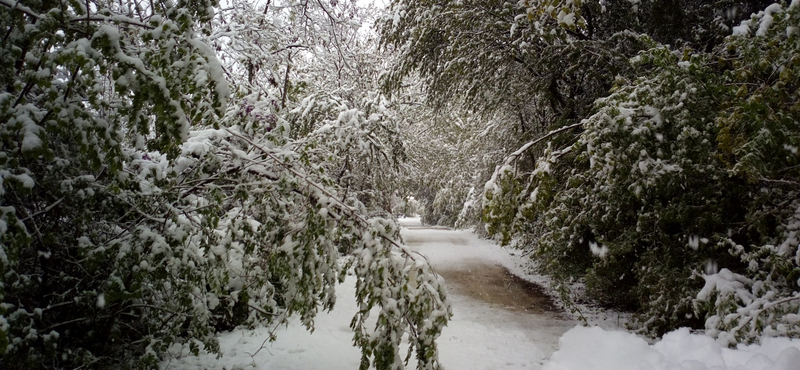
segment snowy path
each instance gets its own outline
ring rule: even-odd
[[[437,271],[445,277],[453,306],[454,317],[439,339],[442,364],[451,369],[539,369],[547,358],[555,351],[559,337],[577,323],[570,321],[551,311],[550,302],[519,279],[509,275],[503,266],[514,267],[514,261],[507,251],[487,241],[480,240],[471,232],[420,228],[413,219],[405,219],[400,222],[408,228],[401,233],[407,245],[427,256]]]
[[[480,240],[470,232],[420,228],[417,219],[405,219],[400,223],[407,227],[402,233],[405,243],[426,255],[434,266],[447,280],[454,316],[439,340],[441,362],[447,370],[541,369],[545,361],[555,351],[559,337],[577,323],[548,310],[549,302],[522,282],[508,275],[504,266],[513,267],[516,261],[505,250],[487,241]],[[268,334],[266,330],[246,331],[234,331],[220,336],[220,344],[223,355],[219,360],[213,355],[190,356],[166,362],[167,369],[230,369],[234,368],[255,369],[353,370],[359,367],[360,352],[352,346],[352,333],[348,325],[356,309],[353,299],[353,281],[348,279],[338,288],[336,309],[329,313],[320,313],[317,318],[315,332],[311,335],[296,320],[292,320],[289,327],[278,330],[276,341],[265,345],[255,356]]]
[[[445,278],[453,307],[453,318],[439,340],[442,364],[451,369],[539,369],[555,350],[560,336],[576,324],[548,310],[550,303],[533,292],[527,291],[520,280],[511,278],[503,266],[513,267],[514,261],[507,251],[487,241],[480,240],[471,232],[420,228],[414,224],[415,219],[407,219],[400,223],[408,227],[403,233],[403,239],[409,246],[427,256],[434,267]]]

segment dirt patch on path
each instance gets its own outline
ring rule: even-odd
[[[449,231],[445,228],[415,225],[404,226],[408,231],[403,236],[405,244],[429,256],[431,263],[437,272],[445,278],[448,289],[453,293],[486,303],[491,307],[504,309],[512,312],[543,315],[550,317],[566,318],[562,310],[555,305],[552,299],[541,286],[523,279],[513,274],[505,267],[495,262],[487,252],[469,241],[467,236],[460,232]]]
[[[551,297],[546,294],[541,286],[527,281],[513,274],[503,266],[478,262],[465,268],[453,269],[437,269],[437,272],[445,278],[448,288],[457,292],[498,307],[513,311],[540,314],[552,313],[556,314],[561,312],[554,304]]]

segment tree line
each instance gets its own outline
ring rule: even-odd
[[[400,244],[398,228],[387,212],[405,150],[398,133],[401,123],[395,104],[376,91],[381,66],[374,36],[360,29],[377,11],[344,1],[105,1],[0,1],[0,149],[0,367],[9,369],[120,368],[157,368],[175,352],[219,352],[217,334],[228,329],[267,326],[272,334],[294,314],[311,331],[317,312],[334,308],[337,284],[350,274],[356,283],[353,344],[362,350],[362,368],[401,369],[412,355],[421,369],[438,369],[436,340],[451,313],[443,282],[423,257]]]
[[[474,1],[403,0],[395,2],[381,24],[382,43],[396,52],[397,61],[382,83],[387,92],[402,95],[410,81],[417,81],[430,106],[447,113],[429,121],[444,132],[442,139],[466,134],[460,145],[471,153],[442,162],[426,161],[421,166],[434,173],[462,172],[466,162],[473,173],[444,182],[427,181],[415,184],[419,199],[426,199],[431,222],[477,226],[477,230],[529,252],[537,270],[551,277],[566,304],[584,298],[595,304],[635,312],[633,329],[655,337],[683,325],[702,330],[729,343],[752,342],[764,336],[797,336],[800,331],[800,265],[797,233],[800,226],[800,185],[798,60],[800,10],[797,2],[745,1]],[[459,115],[470,117],[474,125],[453,125]]]

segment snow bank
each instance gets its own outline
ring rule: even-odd
[[[240,369],[247,370],[300,369],[306,370],[359,369],[361,351],[352,344],[353,333],[349,326],[350,321],[357,308],[354,301],[355,280],[349,276],[344,283],[337,287],[337,303],[334,311],[320,313],[317,317],[313,334],[303,327],[298,317],[291,318],[287,326],[281,326],[277,328],[260,328],[253,330],[237,329],[230,332],[220,334],[218,338],[222,357],[202,351],[200,356],[191,356],[188,346],[183,347],[175,346],[170,351],[171,357],[162,362],[162,370],[206,370]],[[272,329],[278,338],[273,342],[268,342]],[[377,317],[377,311],[373,316]]]
[[[712,338],[704,335],[692,334],[685,328],[667,334],[657,343],[650,345],[643,339],[633,334],[620,331],[607,331],[598,327],[588,327],[577,326],[566,333],[559,339],[559,349],[544,366],[542,370],[746,370],[800,370],[800,340],[784,338],[765,338],[760,345],[741,345],[735,350],[720,345]]]

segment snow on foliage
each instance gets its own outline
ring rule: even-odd
[[[408,85],[423,87],[429,104],[453,117],[479,118],[485,131],[500,132],[492,148],[495,160],[482,163],[477,172],[483,184],[451,180],[420,187],[420,193],[437,200],[437,220],[461,213],[468,205],[481,210],[487,233],[527,251],[540,271],[552,276],[563,297],[571,297],[570,286],[585,286],[588,301],[639,313],[632,329],[656,337],[682,326],[703,329],[726,345],[773,336],[798,336],[800,270],[796,231],[798,200],[798,94],[798,2],[772,4],[772,0],[749,2],[688,2],[679,7],[668,1],[474,1],[440,2],[402,0],[393,2],[388,15],[380,20],[383,44],[396,50],[398,60],[385,77],[384,88],[398,94]],[[478,206],[471,202],[469,188],[483,189]],[[475,147],[485,136],[476,134],[461,147]],[[446,138],[454,129],[430,139],[442,148]],[[432,129],[448,129],[441,121],[430,120]],[[424,174],[446,174],[438,166]]]
[[[579,122],[559,128],[566,134],[573,125],[583,130],[574,142],[556,150],[548,147],[531,173],[520,169],[520,155],[540,142],[554,143],[547,135],[523,145],[506,160],[486,187],[483,208],[488,230],[531,251],[541,270],[553,276],[563,290],[575,279],[585,281],[589,297],[603,303],[640,311],[636,328],[655,336],[683,324],[703,328],[726,343],[752,342],[763,336],[798,336],[798,273],[796,225],[797,195],[797,156],[784,154],[797,143],[797,97],[785,89],[796,82],[797,34],[792,30],[799,14],[797,8],[773,5],[742,25],[753,31],[732,36],[711,53],[679,53],[640,34],[638,41],[647,47],[630,60],[633,76],[618,76],[609,96],[595,100],[595,112]],[[601,259],[596,257],[600,245],[608,249]]]
[[[218,351],[216,333],[236,327],[278,326],[294,314],[311,330],[316,312],[334,308],[336,286],[351,267],[356,274],[358,311],[353,322],[354,344],[362,349],[364,366],[398,370],[405,365],[400,348],[405,340],[420,369],[438,369],[436,339],[451,314],[443,283],[423,258],[398,243],[394,222],[375,216],[380,192],[376,178],[392,176],[391,165],[355,174],[366,186],[352,186],[337,173],[343,162],[363,164],[361,168],[391,162],[400,152],[391,140],[392,115],[378,97],[343,108],[338,116],[322,115],[302,126],[289,108],[310,91],[292,87],[288,66],[280,84],[268,80],[279,72],[273,64],[265,77],[239,80],[257,67],[245,57],[261,39],[226,28],[255,14],[215,11],[216,1],[158,2],[133,6],[103,1],[54,5],[47,3],[22,4],[1,1],[0,21],[8,32],[2,47],[0,82],[6,87],[0,97],[0,190],[0,350],[8,368],[155,368],[171,346],[184,344],[192,354]],[[383,308],[375,327],[367,327],[362,323],[373,306]],[[349,15],[322,3],[315,14]],[[259,35],[286,43],[270,25]],[[255,54],[267,59],[275,55],[261,49]],[[265,24],[256,20],[245,31]],[[319,130],[326,123],[334,129]]]

